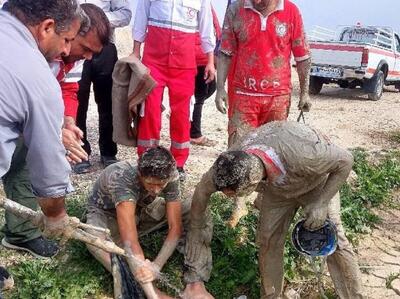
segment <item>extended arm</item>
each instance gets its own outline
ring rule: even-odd
[[[139,242],[138,234],[135,219],[136,204],[131,201],[125,201],[118,204],[116,208],[118,226],[122,243],[125,247],[129,247],[132,251],[133,255],[143,260],[144,260],[144,254]]]
[[[319,198],[305,207],[306,220],[305,225],[308,228],[312,230],[317,229],[322,226],[327,217],[329,204],[332,198],[338,193],[340,188],[345,182],[351,171],[353,163],[353,157],[349,152],[332,145],[329,150],[329,155],[327,158],[327,162],[321,161],[320,166],[321,164],[318,174],[325,175],[322,173],[328,173],[328,177],[326,182],[320,193]]]
[[[167,237],[161,249],[154,262],[159,269],[162,269],[164,265],[173,253],[177,245],[178,241],[182,234],[183,228],[182,230],[181,207],[181,203],[178,201],[170,201],[172,202],[167,202],[166,207],[166,211],[168,223],[169,228]]]
[[[298,106],[299,110],[306,112],[310,111],[311,106],[311,102],[309,96],[309,82],[310,74],[311,62],[311,58],[301,61],[297,62],[297,70],[299,79],[300,91],[300,100]]]
[[[206,227],[212,225],[207,221],[211,221],[207,214],[207,208],[210,197],[213,193],[217,191],[212,180],[212,175],[213,171],[212,167],[208,172],[204,174],[201,180],[197,186],[193,195],[190,216],[190,227],[187,235],[185,251],[185,259],[189,262],[193,262],[199,259],[203,246],[208,246],[211,240],[212,232],[211,235]]]
[[[231,63],[232,59],[232,57],[222,52],[221,52],[218,58],[217,67],[218,70],[217,75],[217,89],[215,101],[217,109],[222,113],[225,114],[227,110],[228,106],[228,97],[227,93],[225,89],[225,83],[227,78]]]

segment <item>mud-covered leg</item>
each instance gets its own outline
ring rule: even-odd
[[[336,291],[341,299],[351,299],[364,298],[362,294],[361,275],[355,255],[350,244],[345,235],[343,226],[340,217],[340,197],[337,193],[329,205],[329,217],[336,226],[338,234],[338,247],[334,254],[328,257],[327,262],[329,271],[333,281]]]
[[[288,205],[285,200],[273,199],[273,202],[270,202],[271,198],[264,197],[262,204],[258,229],[257,236],[257,240],[260,246],[259,259],[259,267],[262,284],[261,289],[261,299],[266,299],[279,298],[283,285],[283,264],[284,246],[287,232],[290,224],[295,214],[297,208],[293,205]]]

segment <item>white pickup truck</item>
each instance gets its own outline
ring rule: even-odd
[[[317,94],[321,91],[323,84],[335,83],[344,88],[355,88],[360,85],[371,100],[379,100],[383,93],[383,89],[384,85],[395,85],[396,89],[400,89],[400,39],[398,34],[388,27],[366,26],[355,25],[357,26],[345,26],[340,30],[338,34],[320,27],[312,32],[309,37],[312,56],[312,64],[310,76],[310,94]]]

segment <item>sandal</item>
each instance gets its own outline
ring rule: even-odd
[[[198,138],[191,138],[190,144],[191,143],[192,145],[203,146],[212,146],[216,145],[216,142],[213,140],[211,140],[204,136],[202,136]]]

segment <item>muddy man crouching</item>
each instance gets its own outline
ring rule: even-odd
[[[180,191],[179,175],[176,167],[176,163],[171,153],[163,147],[156,147],[147,150],[139,159],[137,165],[126,161],[116,163],[109,166],[102,172],[96,181],[88,201],[87,223],[110,231],[110,236],[113,241],[135,257],[126,260],[131,272],[140,284],[149,284],[157,279],[155,272],[161,270],[175,250],[183,232],[183,225],[188,222],[188,216],[190,208],[190,201],[183,201]],[[131,294],[124,296],[122,271],[115,270],[115,265],[113,257],[109,253],[88,244],[89,251],[108,271],[112,272],[114,281],[114,298],[132,298]],[[151,234],[167,225],[168,231],[165,240],[156,258],[152,261],[147,260],[140,244],[140,236]],[[93,231],[92,233],[103,239],[109,238],[105,232]],[[171,298],[156,290],[158,299],[165,298]]]
[[[241,142],[235,144],[219,156],[209,171],[204,174],[194,193],[191,210],[191,223],[187,238],[185,262],[188,267],[193,269],[193,273],[198,273],[197,277],[193,274],[185,290],[186,298],[213,298],[205,289],[203,282],[209,278],[208,266],[207,262],[211,261],[210,243],[211,237],[202,233],[202,228],[208,226],[210,221],[207,210],[209,198],[214,192],[221,191],[228,196],[249,194],[254,191],[259,192],[260,216],[257,233],[257,241],[260,247],[259,266],[262,281],[261,298],[280,298],[283,286],[283,258],[286,233],[298,208],[303,207],[306,220],[305,225],[307,229],[314,230],[320,228],[328,217],[336,225],[338,236],[338,247],[334,254],[327,258],[328,268],[338,296],[345,299],[363,298],[361,291],[361,276],[356,259],[350,244],[345,235],[340,216],[340,204],[339,189],[346,180],[352,168],[353,160],[351,153],[334,145],[322,134],[302,123],[278,121],[264,125],[244,136]],[[206,251],[210,256],[202,256]]]

